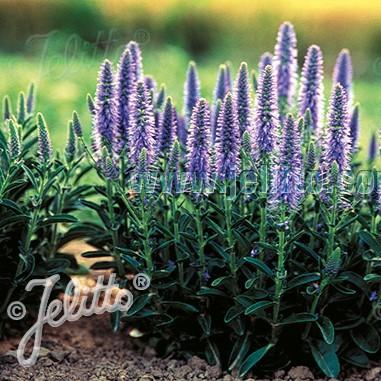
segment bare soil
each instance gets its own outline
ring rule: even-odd
[[[40,356],[35,366],[29,368],[25,368],[19,365],[15,356],[15,352],[20,340],[20,333],[10,332],[11,339],[0,341],[0,381],[110,381],[240,381],[233,375],[223,373],[216,367],[210,366],[204,361],[196,356],[186,360],[180,360],[172,358],[157,358],[154,350],[140,344],[126,332],[113,334],[111,330],[108,313],[103,315],[83,318],[76,322],[68,322],[56,329],[49,326],[44,327]],[[269,378],[248,378],[247,381],[326,381],[330,379],[316,377],[307,367],[297,366],[286,371],[281,369]],[[376,367],[372,369],[360,371],[352,369],[346,369],[341,380],[350,381],[381,381],[381,367]],[[78,241],[68,245],[67,251],[73,253],[81,264],[88,266],[92,265],[91,260],[80,258],[80,253],[89,250],[89,246],[82,242]],[[96,272],[92,272],[88,277],[77,277],[83,286],[92,287],[95,283]]]
[[[35,366],[28,368],[20,367],[14,355],[19,339],[15,338],[6,341],[0,342],[0,381],[67,381],[71,380],[86,381],[176,381],[239,381],[234,375],[224,374],[216,367],[210,366],[201,359],[194,357],[188,360],[164,359],[156,357],[152,349],[138,346],[136,341],[124,333],[112,334],[107,315],[88,317],[75,322],[66,323],[58,328],[45,327],[40,356]],[[329,379],[315,377],[309,369],[299,365],[287,371],[279,371],[270,378],[251,378],[247,380],[276,381],[310,381],[314,380],[325,381]],[[366,381],[381,380],[381,367],[342,377],[341,380],[356,381]],[[349,374],[355,370],[347,369],[345,373]]]

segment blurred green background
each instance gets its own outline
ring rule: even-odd
[[[192,0],[83,0],[79,1],[47,0],[0,0],[0,95],[9,94],[15,104],[18,90],[25,90],[30,82],[35,82],[38,89],[38,110],[43,111],[50,127],[55,146],[63,146],[66,138],[66,124],[74,108],[79,112],[89,132],[89,119],[86,107],[86,93],[94,93],[98,66],[105,57],[116,63],[125,44],[132,39],[139,42],[143,50],[145,73],[153,75],[159,84],[166,82],[169,94],[173,95],[177,104],[181,109],[183,85],[187,63],[191,58],[197,62],[202,83],[202,95],[208,98],[212,96],[218,65],[229,60],[236,70],[241,61],[247,61],[250,68],[256,69],[259,56],[265,51],[273,51],[277,30],[282,21],[288,20],[294,23],[297,32],[300,67],[308,45],[315,43],[322,47],[325,60],[326,91],[329,95],[332,68],[337,54],[343,47],[351,49],[354,65],[355,97],[361,104],[361,114],[362,144],[366,151],[371,133],[379,128],[381,121],[381,1],[337,0]]]

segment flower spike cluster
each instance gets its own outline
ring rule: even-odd
[[[232,95],[229,91],[224,100],[218,120],[218,124],[216,146],[216,167],[217,177],[221,180],[230,180],[235,178],[239,174],[240,158],[239,160],[240,144],[240,135],[238,119]]]
[[[320,49],[317,45],[313,45],[308,48],[302,71],[300,92],[299,95],[299,109],[300,115],[304,115],[308,109],[310,110],[312,122],[312,127],[318,137],[322,124],[323,114],[323,57]]]
[[[184,114],[187,125],[189,123],[192,115],[193,109],[197,101],[200,97],[200,84],[197,71],[196,65],[192,60],[189,64],[185,82],[184,87]]]
[[[116,85],[117,104],[119,116],[118,133],[118,153],[120,153],[125,147],[128,142],[130,120],[131,99],[133,95],[135,86],[137,80],[135,63],[133,60],[130,50],[127,48],[122,55],[118,67]]]
[[[297,43],[296,36],[293,25],[289,22],[285,22],[279,28],[273,61],[274,71],[276,74],[276,81],[278,89],[278,96],[281,107],[282,115],[283,113],[283,109],[291,105],[296,89],[297,67]]]
[[[117,104],[115,94],[115,90],[114,77],[112,69],[112,65],[109,60],[105,60],[101,66],[98,77],[98,81],[96,94],[95,107],[94,123],[93,138],[95,153],[99,155],[101,152],[104,145],[112,148],[116,131],[119,122]]]
[[[240,134],[242,135],[244,131],[249,130],[250,132],[252,122],[251,117],[251,104],[250,81],[247,63],[242,62],[240,66],[235,84],[234,95],[235,106],[237,111],[239,125],[240,127]]]
[[[352,62],[349,50],[344,48],[339,54],[336,61],[333,74],[333,81],[335,84],[340,83],[346,93],[348,103],[351,104],[352,98],[352,77],[353,75]]]
[[[270,205],[273,207],[277,207],[281,204],[285,204],[292,209],[297,209],[300,203],[303,192],[302,191],[303,182],[302,165],[301,142],[300,135],[297,124],[291,114],[288,114],[285,120],[283,135],[279,152],[278,162],[273,168],[270,197]]]
[[[189,135],[187,145],[187,173],[192,181],[200,181],[207,185],[210,179],[210,128],[211,124],[210,115],[210,111],[208,103],[205,99],[201,98],[197,102],[194,108],[191,119]]]
[[[279,114],[277,98],[276,87],[273,74],[273,70],[271,66],[267,66],[261,76],[257,94],[255,110],[255,120],[254,141],[253,143],[255,152],[254,153],[257,161],[261,161],[266,156],[273,154],[276,148],[279,125]]]
[[[336,84],[333,89],[331,94],[328,118],[328,127],[326,140],[321,164],[323,176],[326,178],[329,177],[332,170],[333,163],[337,164],[338,172],[337,185],[341,188],[343,187],[345,177],[349,170],[350,156],[351,148],[349,132],[349,125],[347,105],[347,99],[345,91],[340,84]]]
[[[143,82],[139,81],[136,86],[136,92],[133,97],[131,115],[132,115],[129,139],[129,152],[131,164],[136,165],[138,164],[141,150],[146,147],[146,159],[148,165],[152,164],[154,157],[154,114],[152,100]]]
[[[266,66],[274,64],[273,63],[273,56],[270,52],[266,52],[261,55],[258,66],[259,73],[262,73],[264,70]]]
[[[172,146],[175,137],[177,126],[177,120],[175,110],[173,104],[172,98],[169,96],[166,100],[160,126],[160,130],[158,146],[158,154],[163,157],[167,156]]]

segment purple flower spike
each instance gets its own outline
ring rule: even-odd
[[[253,144],[255,150],[254,154],[257,161],[261,161],[265,157],[271,155],[275,150],[277,142],[277,137],[279,126],[279,115],[277,97],[276,86],[274,80],[272,66],[267,66],[261,76],[257,94],[255,110],[255,126]]]
[[[244,61],[240,66],[235,84],[234,94],[234,98],[235,105],[237,112],[240,129],[241,136],[245,130],[250,131],[252,122],[251,117],[251,102],[250,85],[249,74],[247,65]]]
[[[132,58],[132,55],[129,49],[126,49],[121,56],[118,67],[117,76],[117,104],[119,116],[118,135],[118,140],[117,148],[119,153],[124,149],[128,141],[129,127],[130,123],[131,99],[133,95],[136,82],[137,81],[135,64]]]
[[[88,109],[91,115],[94,116],[95,114],[95,104],[93,99],[91,95],[89,94],[87,94],[87,103]]]
[[[144,78],[144,82],[146,87],[148,91],[153,91],[155,90],[157,86],[156,82],[152,76],[145,76]]]
[[[302,197],[302,187],[303,183],[301,145],[300,135],[297,124],[291,114],[288,114],[285,120],[282,140],[277,165],[273,166],[272,180],[271,184],[270,205],[277,208],[280,204],[284,204],[293,209],[297,209]]]
[[[300,92],[299,95],[299,109],[300,115],[304,115],[308,109],[311,111],[312,127],[318,137],[322,126],[323,116],[323,57],[320,49],[317,45],[313,45],[308,48],[302,71]]]
[[[259,73],[262,73],[266,66],[271,65],[272,65],[273,61],[273,56],[270,52],[266,52],[262,54],[260,58],[258,67],[259,71]]]
[[[349,168],[350,156],[351,148],[349,132],[349,126],[347,106],[348,105],[345,91],[340,84],[336,84],[332,91],[328,115],[328,127],[325,145],[323,152],[321,169],[322,169],[323,176],[329,176],[334,162],[336,162],[338,169],[339,183],[342,183],[343,176],[348,172]]]
[[[186,79],[184,86],[184,114],[186,123],[189,124],[192,115],[193,109],[197,101],[200,97],[200,84],[197,71],[196,65],[192,60],[189,64]]]
[[[188,136],[188,132],[186,128],[185,120],[183,116],[179,115],[179,113],[175,110],[177,122],[177,136],[179,141],[182,146],[182,147],[186,147],[186,144]]]
[[[79,118],[79,117],[76,111],[73,111],[72,118],[73,126],[73,130],[76,136],[79,138],[83,137],[83,133],[81,124]]]
[[[277,38],[277,42],[275,48],[275,52],[273,60],[274,71],[276,74],[276,81],[278,89],[278,95],[279,101],[282,107],[282,115],[284,109],[291,105],[295,94],[297,71],[297,41],[293,25],[288,22],[284,22],[280,27]]]
[[[222,104],[222,100],[220,99],[218,99],[216,104],[214,108],[212,124],[212,133],[211,140],[212,138],[212,143],[214,143],[216,139],[216,135],[218,127],[218,119],[221,112]]]
[[[226,67],[225,71],[225,75],[226,87],[227,91],[231,91],[233,88],[233,83],[231,73],[231,66],[230,62],[225,62],[225,67]]]
[[[172,146],[175,136],[177,128],[176,124],[177,120],[171,97],[168,97],[165,104],[161,122],[160,129],[158,149],[158,154],[163,157],[167,156]]]
[[[218,74],[215,88],[214,93],[214,103],[215,103],[219,100],[223,100],[228,90],[227,86],[226,75],[226,66],[224,65],[220,65]]]
[[[356,104],[353,110],[350,120],[350,134],[352,150],[353,152],[357,150],[358,140],[360,128],[359,117],[359,104]]]
[[[42,114],[38,112],[37,116],[38,138],[38,152],[39,158],[41,162],[46,164],[50,162],[53,156],[53,152],[50,137],[48,128],[44,118]]]
[[[202,181],[206,186],[209,182],[210,178],[210,145],[210,128],[211,124],[210,115],[210,111],[208,103],[205,99],[201,98],[197,102],[194,108],[191,119],[189,135],[187,145],[187,171],[192,181]]]
[[[32,114],[34,112],[36,95],[35,94],[35,87],[33,83],[31,83],[29,87],[28,92],[26,104],[26,109],[28,114]]]
[[[143,77],[143,67],[141,51],[139,46],[137,42],[133,41],[130,41],[127,45],[127,49],[131,52],[131,56],[135,69],[135,76],[136,80],[141,80]]]
[[[161,109],[164,104],[165,100],[166,88],[164,84],[162,84],[156,98],[155,104],[155,108],[157,109]]]
[[[371,139],[370,141],[368,155],[368,159],[369,163],[373,163],[376,160],[378,151],[376,134],[374,133],[372,133]]]
[[[146,148],[147,160],[147,164],[150,165],[154,159],[154,137],[153,139],[154,131],[154,114],[152,100],[147,91],[143,82],[139,81],[136,86],[136,92],[133,97],[131,104],[132,106],[131,111],[131,124],[129,138],[129,149],[130,159],[133,165],[137,166],[138,164],[140,153],[143,148]]]
[[[334,84],[339,83],[344,89],[346,93],[349,105],[351,104],[352,96],[352,79],[353,73],[352,66],[352,62],[349,50],[344,48],[339,54],[336,61],[333,74],[333,80]]]
[[[94,125],[93,134],[93,140],[95,152],[100,153],[104,144],[111,148],[114,140],[114,136],[117,130],[119,121],[117,104],[115,98],[115,90],[112,66],[111,61],[105,60],[101,66],[98,77],[95,105]]]
[[[216,148],[216,167],[217,177],[221,180],[225,180],[234,179],[239,171],[240,161],[239,157],[240,147],[240,133],[237,113],[234,104],[233,98],[230,92],[228,92],[224,100],[218,121]]]
[[[11,118],[12,114],[11,105],[10,100],[8,96],[5,96],[3,99],[3,121],[5,121]]]

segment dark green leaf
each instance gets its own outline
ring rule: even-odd
[[[256,351],[249,355],[243,363],[239,370],[239,373],[240,377],[244,377],[257,363],[261,360],[272,347],[273,345],[271,344],[267,344],[269,345],[264,346]]]
[[[330,319],[324,316],[320,316],[316,323],[318,326],[326,343],[331,345],[334,341],[335,337],[335,332],[333,324]]]
[[[317,341],[309,342],[312,354],[317,364],[327,377],[335,378],[339,375],[340,371],[340,365],[338,357],[335,351],[335,345],[333,344],[330,345],[324,342],[325,341],[315,340]]]
[[[364,351],[368,353],[376,353],[380,348],[380,337],[376,329],[371,325],[367,323],[362,324],[362,325],[351,330],[351,336],[354,342]]]

